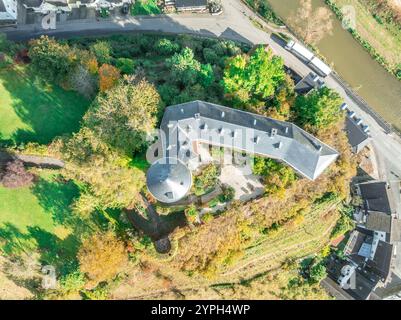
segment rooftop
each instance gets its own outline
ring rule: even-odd
[[[362,199],[364,208],[366,214],[369,211],[376,211],[385,213],[390,215],[392,212],[388,192],[388,184],[383,181],[372,181],[374,182],[368,181],[370,182],[361,183],[357,185]]]
[[[238,151],[277,159],[286,163],[302,175],[312,180],[316,179],[338,156],[337,151],[328,146],[297,126],[293,124],[219,105],[201,101],[195,101],[172,106],[166,108],[161,124],[160,146],[162,150],[158,151],[158,158],[170,159],[178,158],[182,164],[188,165],[192,161],[197,161],[199,157],[196,146],[197,142],[232,149]],[[152,188],[156,190],[154,196],[161,201],[168,200],[160,194],[170,194],[170,189],[159,186],[156,187],[158,172],[162,168],[157,160],[148,171],[148,180],[155,184]],[[176,202],[180,199],[178,194],[173,197]],[[179,172],[183,174],[185,170],[180,166]],[[165,166],[162,170],[170,170]],[[185,196],[180,192],[180,196]],[[148,186],[152,193],[152,189]]]

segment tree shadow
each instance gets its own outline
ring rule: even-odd
[[[4,142],[9,144],[10,140],[16,143],[36,142],[44,144],[48,143],[55,137],[67,133],[78,131],[82,117],[90,102],[73,91],[66,91],[55,85],[50,86],[36,76],[29,68],[23,69],[16,67],[7,73],[1,72],[0,75],[2,79],[3,85],[10,95],[13,101],[11,106],[16,114],[30,129],[20,128],[16,128],[11,138]]]
[[[80,221],[80,217],[73,213],[70,207],[73,202],[79,195],[78,187],[72,181],[65,181],[58,177],[58,179],[50,181],[39,177],[36,183],[31,188],[32,193],[34,194],[45,211],[50,213],[54,222],[63,226],[75,228]]]

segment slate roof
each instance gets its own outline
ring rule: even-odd
[[[197,141],[218,146],[231,148],[236,150],[276,159],[286,163],[302,175],[312,180],[316,179],[338,156],[338,152],[313,136],[292,123],[281,121],[223,106],[201,101],[195,101],[168,107],[164,114],[161,125],[161,131],[169,133],[164,142],[163,148],[166,152],[167,157],[177,156],[185,163],[197,156],[192,147],[192,142]]]
[[[175,158],[161,158],[150,167],[147,173],[147,187],[154,197],[160,201],[166,203],[172,203],[176,202],[184,197],[190,189],[192,184],[192,176],[190,170],[181,162]]]
[[[354,120],[347,116],[346,118],[345,125],[345,129],[349,143],[356,152],[359,148],[359,146],[362,146],[369,141],[369,135],[365,132],[363,130],[362,126],[357,124]]]
[[[378,246],[376,250],[375,255],[373,260],[368,260],[367,265],[371,267],[375,273],[379,275],[385,282],[390,274],[393,250],[393,245],[383,241],[379,241]]]
[[[388,233],[392,232],[391,231],[391,226],[392,220],[391,215],[381,212],[371,211],[367,216],[366,224],[366,228],[371,230],[380,231]]]
[[[387,190],[388,186],[386,182],[382,181],[375,181],[373,182],[367,182],[358,184],[358,188],[359,188],[365,211],[367,213],[370,211],[376,211],[383,212],[390,215],[392,212],[389,198]]]

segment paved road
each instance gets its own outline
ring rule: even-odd
[[[218,17],[205,14],[194,15],[190,14],[170,15],[151,17],[132,17],[121,19],[116,18],[113,20],[68,22],[57,26],[57,30],[45,31],[39,27],[23,26],[7,31],[8,37],[15,40],[28,39],[45,33],[51,35],[62,37],[81,35],[104,34],[118,32],[148,31],[172,33],[186,33],[224,38],[256,44],[268,44],[275,53],[283,57],[285,64],[304,76],[312,70],[271,38],[269,34],[259,29],[250,21],[249,17],[255,17],[254,13],[238,0],[223,0],[224,13]],[[358,106],[346,92],[342,86],[332,75],[326,78],[327,86],[338,91],[353,111],[370,127],[373,145],[379,159],[381,178],[390,180],[393,186],[394,196],[398,201],[398,211],[401,219],[401,204],[399,190],[399,180],[401,176],[401,139],[396,134],[386,134],[376,120]]]

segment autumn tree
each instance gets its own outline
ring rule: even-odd
[[[78,253],[78,258],[81,272],[86,274],[90,282],[90,284],[95,285],[101,282],[107,281],[112,279],[120,272],[121,272],[128,262],[128,258],[124,243],[115,236],[113,232],[109,231],[104,233],[98,232],[83,240],[81,247]]]
[[[156,123],[156,114],[159,110],[160,102],[160,98],[154,86],[145,80],[142,80],[137,83],[121,83],[115,87],[107,91],[105,95],[99,95],[84,117],[84,124],[93,130],[99,138],[114,148],[130,156],[144,145],[145,141],[146,135],[152,131]]]
[[[316,90],[305,96],[298,96],[294,105],[294,111],[298,123],[305,127],[306,126],[317,129],[328,127],[338,122],[343,116],[340,110],[340,106],[343,101],[339,94],[335,91],[326,87],[322,88],[323,89]]]
[[[53,80],[59,82],[64,80],[67,76],[72,66],[76,63],[77,59],[76,51],[72,50],[67,44],[61,44],[54,39],[47,36],[41,36],[41,38],[30,41],[29,46],[29,56],[35,71],[47,80]]]
[[[312,4],[312,0],[301,0],[301,4],[297,11],[295,15],[290,18],[289,22],[294,30],[305,42],[313,45],[318,43],[321,40],[327,35],[331,34],[333,27],[332,14],[328,8],[324,7],[319,7],[313,10]]]
[[[248,102],[249,98],[265,99],[272,96],[285,77],[282,58],[274,56],[271,50],[260,46],[254,52],[250,57],[243,55],[238,55],[234,57],[229,61],[224,73],[223,84],[226,94],[244,103]]]
[[[113,66],[107,64],[103,64],[99,69],[98,71],[99,77],[99,88],[101,92],[104,92],[110,89],[116,85],[120,77],[120,73],[118,69]]]
[[[138,169],[130,167],[129,164],[130,158],[122,156],[110,148],[106,143],[99,139],[98,135],[88,128],[84,127],[70,139],[64,142],[61,148],[61,152],[66,163],[62,173],[66,178],[75,180],[87,187],[83,199],[77,200],[73,207],[85,215],[87,215],[96,208],[120,208],[128,206],[135,202],[140,190],[144,185],[144,173]]]

